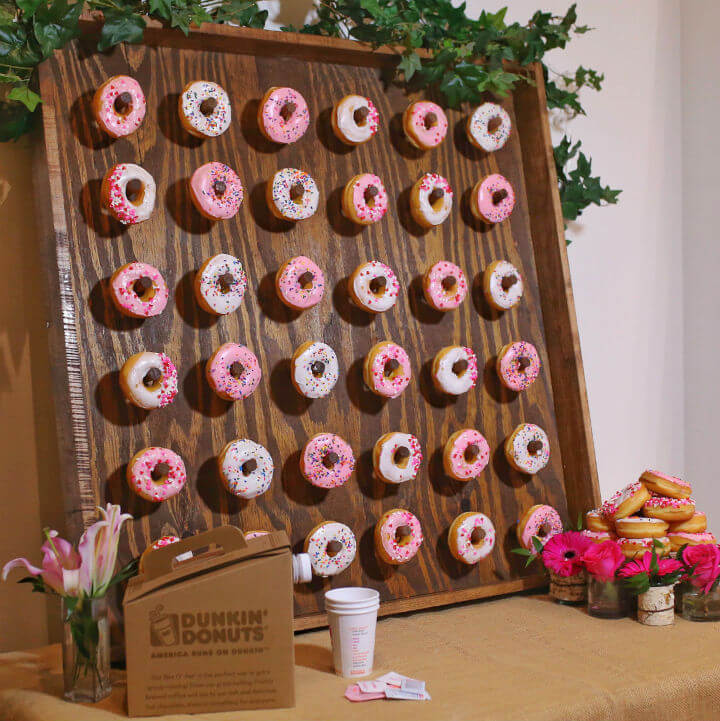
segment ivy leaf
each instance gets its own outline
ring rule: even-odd
[[[264,28],[268,14],[268,10],[260,10],[256,2],[249,0],[231,0],[220,5],[214,17],[216,22],[227,23],[231,23],[245,27]]]
[[[33,24],[34,34],[42,50],[44,57],[48,57],[54,50],[62,47],[80,34],[79,18],[83,8],[83,2],[77,2],[69,5],[67,0],[56,0],[50,4],[38,7],[33,17]]]
[[[38,104],[42,102],[40,96],[31,90],[26,86],[21,87],[15,87],[8,93],[7,98],[23,104],[30,112],[34,111]]]
[[[419,55],[415,52],[410,52],[403,55],[398,66],[399,71],[403,72],[406,83],[410,80],[421,67],[421,61]]]
[[[100,39],[98,43],[98,50],[105,51],[121,42],[138,43],[142,41],[145,28],[145,21],[143,16],[133,13],[131,9],[116,10],[107,8],[104,12],[105,21],[102,28]]]
[[[151,15],[156,15],[165,20],[170,20],[171,16],[171,0],[149,0],[148,5],[148,10]]]
[[[32,17],[43,2],[43,0],[15,0],[15,3],[20,10],[28,17]]]

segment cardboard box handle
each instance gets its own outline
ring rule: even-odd
[[[143,574],[147,580],[159,577],[173,570],[173,563],[176,557],[182,553],[191,552],[213,545],[220,547],[225,552],[243,549],[247,547],[243,532],[235,526],[226,525],[214,528],[204,532],[185,538],[178,542],[150,551],[143,559]]]

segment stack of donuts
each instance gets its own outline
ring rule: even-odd
[[[639,479],[616,492],[597,509],[588,511],[585,517],[586,529],[583,533],[594,541],[617,540],[624,555],[629,559],[639,557],[655,546],[658,554],[662,556],[675,553],[685,545],[717,544],[715,536],[707,530],[707,521],[705,513],[696,510],[695,502],[691,497],[691,485],[682,479],[654,470],[645,470]]]

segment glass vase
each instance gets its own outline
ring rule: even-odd
[[[646,625],[655,626],[661,626],[672,625],[674,622],[675,611],[674,604],[674,590],[672,585],[651,587],[645,592],[638,595],[638,621]]]
[[[588,614],[597,618],[615,619],[627,616],[629,609],[629,599],[628,594],[622,584],[618,580],[605,581],[599,580],[591,576],[588,580]]]
[[[692,588],[687,590],[683,596],[682,607],[682,617],[691,621],[720,621],[720,592],[717,587],[709,593],[705,595],[700,589]]]
[[[549,590],[549,595],[559,603],[569,605],[575,605],[584,604],[587,598],[587,577],[585,572],[566,577],[560,576],[549,570],[550,581]]]
[[[84,598],[79,600],[72,598],[62,599],[64,698],[74,702],[97,702],[111,693],[110,668],[110,634],[107,599],[104,597],[95,599]]]

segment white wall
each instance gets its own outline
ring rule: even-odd
[[[569,123],[567,132],[580,139],[593,160],[594,172],[623,191],[618,206],[587,210],[578,226],[569,228],[569,254],[600,479],[603,496],[636,478],[647,465],[682,475],[685,471],[684,455],[682,314],[681,147],[679,1],[670,0],[580,0],[578,9],[581,23],[594,27],[595,31],[574,38],[565,50],[548,55],[548,65],[557,72],[573,71],[580,64],[603,71],[606,77],[603,92],[585,91],[582,100],[588,114]],[[537,8],[564,14],[570,0],[469,0],[469,15],[510,5],[508,18],[525,22]]]
[[[694,483],[696,501],[718,521],[714,526],[715,533],[720,532],[720,495],[717,491],[717,450],[720,445],[717,425],[720,403],[720,384],[714,373],[720,358],[720,339],[718,317],[720,306],[720,244],[716,214],[720,192],[718,162],[720,158],[720,140],[717,127],[720,114],[720,87],[717,80],[717,71],[720,66],[720,49],[714,32],[720,22],[720,4],[706,0],[684,0],[682,29],[683,47],[682,60],[683,82],[682,90],[684,167],[682,179],[684,220],[683,233],[685,239],[683,272],[685,313],[686,471]]]

